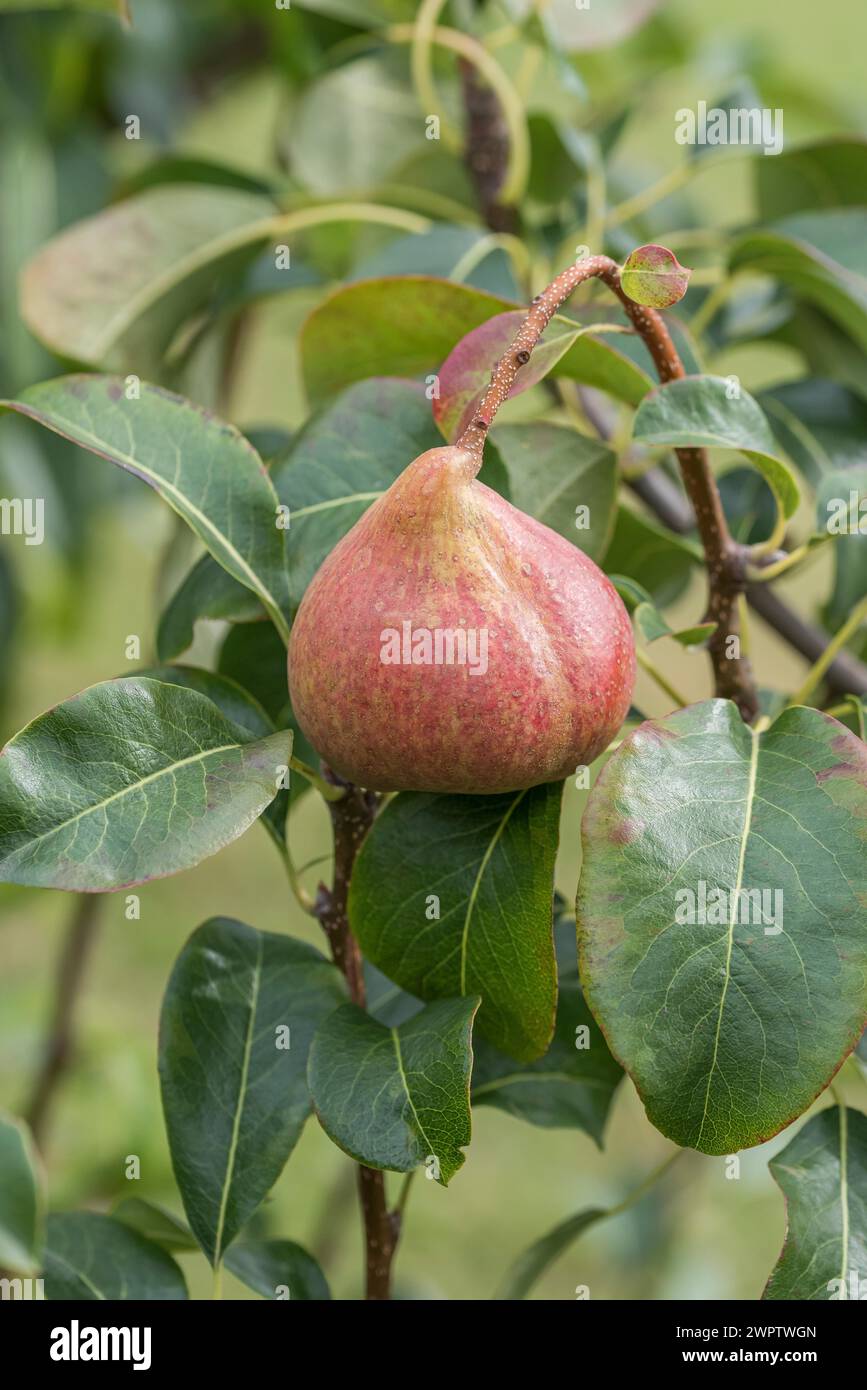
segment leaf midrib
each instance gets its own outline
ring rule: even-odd
[[[522,790],[511,804],[502,819],[483,856],[469,897],[461,941],[460,993],[463,997],[467,992],[466,981],[469,933],[470,925],[482,879],[494,850],[501,837],[510,818],[517,806],[526,794],[526,790]]]
[[[114,802],[130,794],[137,793],[145,786],[164,776],[174,776],[179,769],[216,754],[243,749],[249,745],[233,743],[214,748],[200,751],[167,767],[160,769],[135,783],[124,788],[99,802],[84,808],[73,816],[39,835],[27,840],[27,850],[74,824],[92,813],[100,811]]]
[[[747,844],[749,839],[756,792],[756,784],[760,735],[748,729],[752,743],[743,828],[740,846],[735,886],[731,891],[732,906],[729,918],[724,981],[720,999],[713,1054],[709,1071],[701,1123],[695,1147],[700,1146],[708,1113],[710,1094],[714,1073],[716,1069],[725,1003],[731,975],[731,962],[733,950],[735,920],[738,913],[739,895],[743,880]]]
[[[256,936],[256,957],[251,985],[248,1021],[245,1039],[240,1081],[222,1191],[215,1240],[214,1261],[216,1266],[222,1261],[222,1243],[228,1199],[234,1174],[234,1168],[239,1139],[241,1118],[246,1098],[253,1036],[261,982],[263,950],[263,941],[261,935]]]
[[[166,478],[155,472],[140,460],[116,447],[107,445],[106,441],[58,412],[53,418],[64,425],[69,438],[74,442],[79,438],[88,440],[93,451],[126,468],[134,474],[151,483],[158,492],[164,494],[171,507],[185,519],[192,518],[201,526],[202,530],[219,544],[247,577],[246,583],[263,601],[284,639],[288,636],[288,627],[276,598],[226,535],[213,521],[194,504],[189,496]],[[19,401],[0,402],[31,417],[62,435],[64,430],[51,423],[51,417],[33,407]],[[279,503],[275,490],[274,495],[275,512]]]

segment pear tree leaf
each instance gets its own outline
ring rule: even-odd
[[[21,312],[30,330],[57,355],[85,365],[115,371],[154,375],[178,326],[206,303],[227,265],[268,237],[277,208],[267,197],[228,187],[178,183],[146,189],[60,232],[36,253],[22,272]]]
[[[577,914],[584,995],[615,1056],[634,1079],[652,1124],[679,1145],[722,1155],[765,1141],[801,1114],[826,1085],[861,1035],[867,1013],[867,936],[862,925],[867,892],[867,747],[832,717],[802,706],[786,710],[761,734],[749,730],[730,701],[708,700],[641,725],[608,760],[590,794],[582,830],[583,858]]]
[[[544,1054],[553,1033],[556,1001],[556,969],[553,941],[552,895],[562,784],[548,784],[520,792],[481,797],[400,792],[377,818],[363,844],[353,871],[349,899],[350,922],[364,954],[398,986],[425,1000],[466,995],[483,996],[476,1029],[495,1046],[522,1063]]]
[[[170,1253],[194,1251],[198,1249],[197,1241],[185,1223],[160,1206],[145,1199],[133,1197],[122,1200],[113,1210],[111,1214],[114,1220],[133,1230]]]
[[[6,745],[0,757],[0,881],[86,892],[111,891],[193,867],[241,835],[277,794],[279,769],[289,764],[291,733],[284,731],[257,739],[229,721],[211,701],[196,691],[139,676],[96,684],[33,721]]]
[[[737,398],[729,398],[729,383],[723,378],[704,375],[679,378],[654,389],[640,405],[634,419],[633,434],[636,442],[652,447],[711,447],[738,450],[748,458],[761,473],[774,495],[781,518],[789,519],[797,509],[800,497],[797,481],[787,463],[780,457],[767,420],[754,398],[741,388]]]
[[[649,244],[636,249],[626,259],[621,271],[621,287],[629,299],[638,304],[661,309],[670,307],[683,298],[687,290],[691,271],[680,265],[673,253],[664,246]]]
[[[819,307],[863,349],[867,348],[867,207],[850,206],[798,212],[767,226],[744,233],[729,249],[729,271],[747,270],[775,278],[791,289],[797,296]]]
[[[652,16],[659,5],[659,0],[606,0],[606,4],[576,8],[572,0],[551,0],[540,13],[543,28],[554,50],[567,53],[588,52],[605,49],[623,42]],[[534,13],[530,0],[519,0],[514,7],[519,17]]]
[[[549,374],[575,377],[585,384],[609,391],[635,405],[650,388],[650,382],[642,370],[605,341],[605,334],[629,335],[632,329],[624,322],[578,324],[556,314],[526,363],[520,367],[508,396],[514,397],[536,385]],[[508,350],[526,316],[525,309],[494,315],[457,341],[438,372],[438,392],[433,401],[434,416],[443,436],[453,443],[474,417],[489,382],[493,364]]]
[[[491,440],[507,472],[509,498],[516,507],[571,541],[598,563],[605,552],[613,530],[617,489],[617,456],[602,443],[563,426],[540,421],[530,424],[501,425],[492,430]]]
[[[0,12],[37,11],[69,8],[99,12],[114,15],[129,23],[130,17],[128,0],[0,0]]]
[[[838,1104],[812,1117],[782,1151],[769,1161],[769,1171],[786,1198],[787,1228],[785,1244],[762,1297],[767,1300],[797,1300],[860,1299],[867,1280],[867,1117],[855,1110]]]
[[[581,1129],[590,1135],[601,1148],[604,1127],[613,1096],[623,1074],[584,1002],[576,971],[560,979],[555,1033],[546,1054],[535,1062],[519,1064],[481,1039],[474,1042],[472,1105],[490,1105],[537,1126]]]
[[[446,360],[469,333],[497,315],[500,320],[479,339],[479,349],[471,354],[475,377],[471,394],[488,382],[492,363],[515,335],[509,329],[527,314],[510,302],[462,284],[419,275],[386,278],[351,284],[335,293],[312,312],[302,329],[300,345],[304,382],[311,405],[317,406],[349,385],[372,376],[395,376],[426,379],[431,386]],[[554,333],[576,334],[576,339],[564,354],[554,353],[553,369],[635,404],[650,387],[650,378],[602,338],[591,336],[598,325],[579,338],[582,325],[558,315],[551,324]],[[504,326],[505,310],[514,316]]]
[[[521,1253],[513,1263],[495,1296],[497,1301],[516,1301],[525,1299],[539,1279],[546,1271],[584,1231],[607,1217],[611,1213],[605,1208],[588,1208],[564,1220]]]
[[[281,729],[292,728],[292,752],[300,756],[295,746],[295,731],[290,724],[277,725],[251,693],[230,677],[196,667],[169,664],[141,670],[137,675],[194,690],[211,700],[227,719],[255,738],[265,738]],[[297,786],[299,792],[310,785],[303,777],[293,778],[287,770],[289,789],[281,788],[262,814],[262,822],[282,853],[285,852],[285,826],[292,788]],[[285,667],[285,649],[274,633],[282,653]],[[273,634],[273,628],[268,624],[267,629]]]
[[[646,641],[651,643],[663,637],[671,637],[685,647],[693,647],[701,645],[716,631],[717,623],[704,623],[676,631],[672,629],[663,615],[651,602],[643,601],[638,604],[634,611],[633,616],[636,626]]]
[[[752,162],[756,190],[758,218],[761,223],[772,222],[798,212],[863,204],[867,177],[867,140],[856,135],[825,139],[785,149],[772,158],[756,157]]]
[[[350,387],[308,423],[284,455],[273,463],[271,477],[282,503],[289,508],[288,551],[292,600],[297,607],[311,578],[334,545],[418,455],[442,443],[430,416],[430,405],[421,386],[408,381],[375,378]]]
[[[315,1029],[346,997],[339,971],[310,945],[283,936],[259,932],[235,920],[215,917],[194,931],[175,963],[164,998],[160,1020],[159,1067],[163,1105],[173,1167],[189,1223],[204,1253],[215,1266],[278,1178],[311,1110],[306,1074],[308,1048]]]
[[[43,1199],[40,1167],[30,1133],[24,1122],[6,1114],[0,1114],[0,1268],[19,1274],[34,1275],[40,1268],[43,1227]]]
[[[651,601],[661,608],[674,601],[686,588],[697,565],[702,563],[702,552],[695,542],[658,525],[626,506],[620,505],[617,510],[613,535],[605,554],[604,567],[607,574],[616,576],[622,597],[631,611],[637,602]],[[633,586],[633,599],[629,598],[623,585]]]
[[[353,1004],[344,1005],[329,1016],[318,1029],[310,1049],[308,1074],[311,1094],[319,1121],[333,1142],[367,1167],[406,1172],[425,1164],[444,1187],[464,1163],[463,1149],[471,1140],[469,1087],[472,1064],[471,1034],[478,998],[436,1000],[398,1027],[387,1027]]]
[[[179,396],[143,383],[138,397],[128,400],[123,381],[118,378],[78,375],[41,383],[0,405],[32,419],[57,434],[114,463],[146,482],[183,518],[223,568],[259,598],[280,632],[288,639],[288,593],[284,531],[278,524],[278,498],[260,457],[238,430]]]
[[[49,1215],[46,1227],[44,1278],[46,1299],[50,1301],[152,1301],[185,1300],[188,1295],[183,1275],[170,1254],[135,1230],[109,1216],[92,1211]]]
[[[769,388],[756,397],[781,448],[815,487],[827,473],[867,467],[867,402],[840,382],[813,377]]]
[[[317,1261],[301,1246],[291,1240],[239,1241],[226,1254],[226,1268],[245,1284],[267,1299],[290,1299],[294,1301],[329,1301],[331,1296],[327,1281]]]
[[[209,555],[205,553],[189,570],[164,608],[157,628],[157,654],[160,661],[172,662],[193,644],[196,623],[202,619],[240,624],[251,624],[265,617],[265,612],[255,593],[237,580]]]

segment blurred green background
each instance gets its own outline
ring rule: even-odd
[[[260,34],[256,21],[264,5],[198,0],[133,0],[134,30],[125,34],[109,18],[68,12],[0,18],[0,302],[4,396],[59,369],[16,318],[16,276],[21,261],[54,230],[99,208],[158,157],[170,152],[214,159],[265,177],[279,172],[272,131],[315,70],[320,37],[341,38],[340,22],[322,19],[312,39],[308,14],[294,8]],[[192,928],[213,914],[235,916],[261,929],[292,932],[321,946],[314,925],[289,899],[281,863],[264,833],[258,827],[190,874],[141,887],[141,920],[126,921],[122,892],[99,902],[99,933],[79,1004],[77,1053],[51,1118],[45,1153],[52,1205],[108,1207],[123,1196],[143,1196],[179,1211],[160,1111],[156,1069],[156,1033],[160,1001],[172,962]],[[69,450],[57,456],[29,426],[6,420],[0,428],[0,490],[12,495],[16,478],[36,478],[63,518],[40,548],[2,537],[3,631],[15,613],[15,639],[1,646],[0,729],[3,741],[36,714],[83,687],[125,672],[127,637],[141,636],[143,664],[153,659],[155,622],[180,558],[166,559],[175,532],[167,511],[145,487]],[[624,190],[645,186],[674,165],[673,113],[748,70],[763,69],[767,103],[785,108],[786,140],[867,127],[863,58],[867,41],[867,13],[849,0],[792,0],[786,5],[735,0],[722,7],[667,3],[647,29],[616,47],[574,59],[591,103],[618,100],[632,88],[639,104],[616,153]],[[522,1247],[577,1208],[616,1202],[672,1148],[649,1126],[628,1081],[615,1099],[604,1154],[583,1134],[531,1128],[491,1108],[478,1109],[465,1167],[447,1191],[423,1180],[415,1183],[397,1262],[397,1296],[485,1300]],[[778,1254],[784,1231],[783,1201],[765,1166],[782,1139],[742,1155],[740,1180],[727,1181],[724,1161],[687,1152],[647,1202],[589,1233],[549,1271],[533,1296],[569,1300],[577,1284],[589,1284],[593,1298],[756,1298]],[[74,902],[61,893],[1,888],[0,1107],[21,1108],[37,1066],[60,943]],[[360,1296],[361,1246],[352,1165],[311,1122],[258,1221],[261,1232],[296,1238],[321,1259],[336,1298]],[[305,416],[295,348],[298,325],[328,287],[327,280],[264,300],[250,317],[240,367],[222,408],[240,427],[296,428]],[[700,177],[693,191],[706,227],[733,225],[746,214],[748,172],[738,162]],[[793,356],[785,347],[766,344],[728,350],[714,370],[741,374],[753,390],[795,374]],[[755,618],[751,646],[761,685],[793,688],[807,667]],[[569,787],[565,801],[558,885],[571,900],[577,882],[582,794]],[[291,844],[302,865],[327,851],[327,818],[310,795],[294,814]],[[665,670],[694,699],[709,694],[706,659],[666,643]],[[830,578],[822,564],[780,587],[797,609],[812,612]],[[208,1296],[211,1278],[201,1258],[181,1257],[193,1296]],[[674,616],[696,621],[703,602],[698,581],[679,599]],[[651,714],[666,712],[665,697],[641,678],[635,701]],[[219,634],[202,630],[187,661],[207,661]],[[119,124],[129,110],[141,114],[142,141],[125,141]],[[141,1156],[141,1181],[126,1181],[123,1162],[130,1153]],[[225,1296],[254,1297],[227,1275]]]

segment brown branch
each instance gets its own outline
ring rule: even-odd
[[[459,64],[466,123],[465,162],[486,224],[492,231],[516,234],[519,225],[517,208],[500,203],[499,194],[505,178],[509,153],[509,136],[496,93],[482,80],[475,66],[463,57]]]
[[[333,885],[331,889],[320,883],[314,911],[327,936],[334,961],[346,978],[351,1000],[362,1009],[366,1004],[363,964],[357,942],[349,927],[347,907],[349,887],[354,863],[362,841],[374,820],[380,801],[375,794],[363,791],[340,778],[323,763],[322,772],[326,780],[345,789],[346,795],[338,801],[327,803],[333,826],[335,852]],[[366,1299],[381,1301],[390,1299],[391,1270],[400,1232],[400,1214],[389,1210],[386,1198],[384,1172],[358,1164],[358,1187],[364,1226],[366,1266]]]
[[[768,583],[754,582],[746,585],[746,597],[750,607],[790,645],[810,662],[815,662],[827,646],[830,638],[826,631],[795,613]],[[667,475],[659,469],[652,469],[639,477],[629,480],[629,486],[645,504],[669,529],[679,534],[688,534],[695,525],[694,514],[690,505]],[[832,694],[867,694],[867,665],[850,652],[841,650],[834,658],[825,675],[825,680]],[[594,426],[599,428],[599,422],[594,420]]]
[[[33,1083],[30,1095],[22,1110],[38,1147],[44,1147],[49,1115],[63,1076],[69,1069],[74,1057],[74,1018],[88,957],[96,934],[101,897],[94,894],[82,894],[76,899],[62,946],[57,968],[53,1003],[41,1062]]]
[[[716,482],[705,449],[683,448],[675,450],[695,516],[705,555],[708,583],[708,601],[705,620],[718,626],[708,645],[713,670],[716,695],[734,700],[747,722],[758,714],[758,695],[748,659],[740,653],[738,598],[745,588],[745,550],[730,535]],[[536,299],[507,352],[494,367],[490,383],[476,413],[457,443],[481,460],[485,437],[495,414],[507,398],[520,368],[524,365],[555,312],[582,282],[592,277],[600,277],[617,296],[652,357],[662,383],[684,376],[684,370],[662,317],[656,310],[634,303],[621,289],[619,266],[607,256],[591,256],[570,266]]]

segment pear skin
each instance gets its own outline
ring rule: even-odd
[[[616,735],[629,709],[636,672],[632,626],[619,596],[602,571],[575,545],[520,511],[476,479],[479,457],[455,445],[433,449],[415,459],[330,553],[309,586],[298,610],[289,645],[289,687],[294,714],[310,742],[338,774],[368,789],[494,794],[561,780],[593,761]]]

